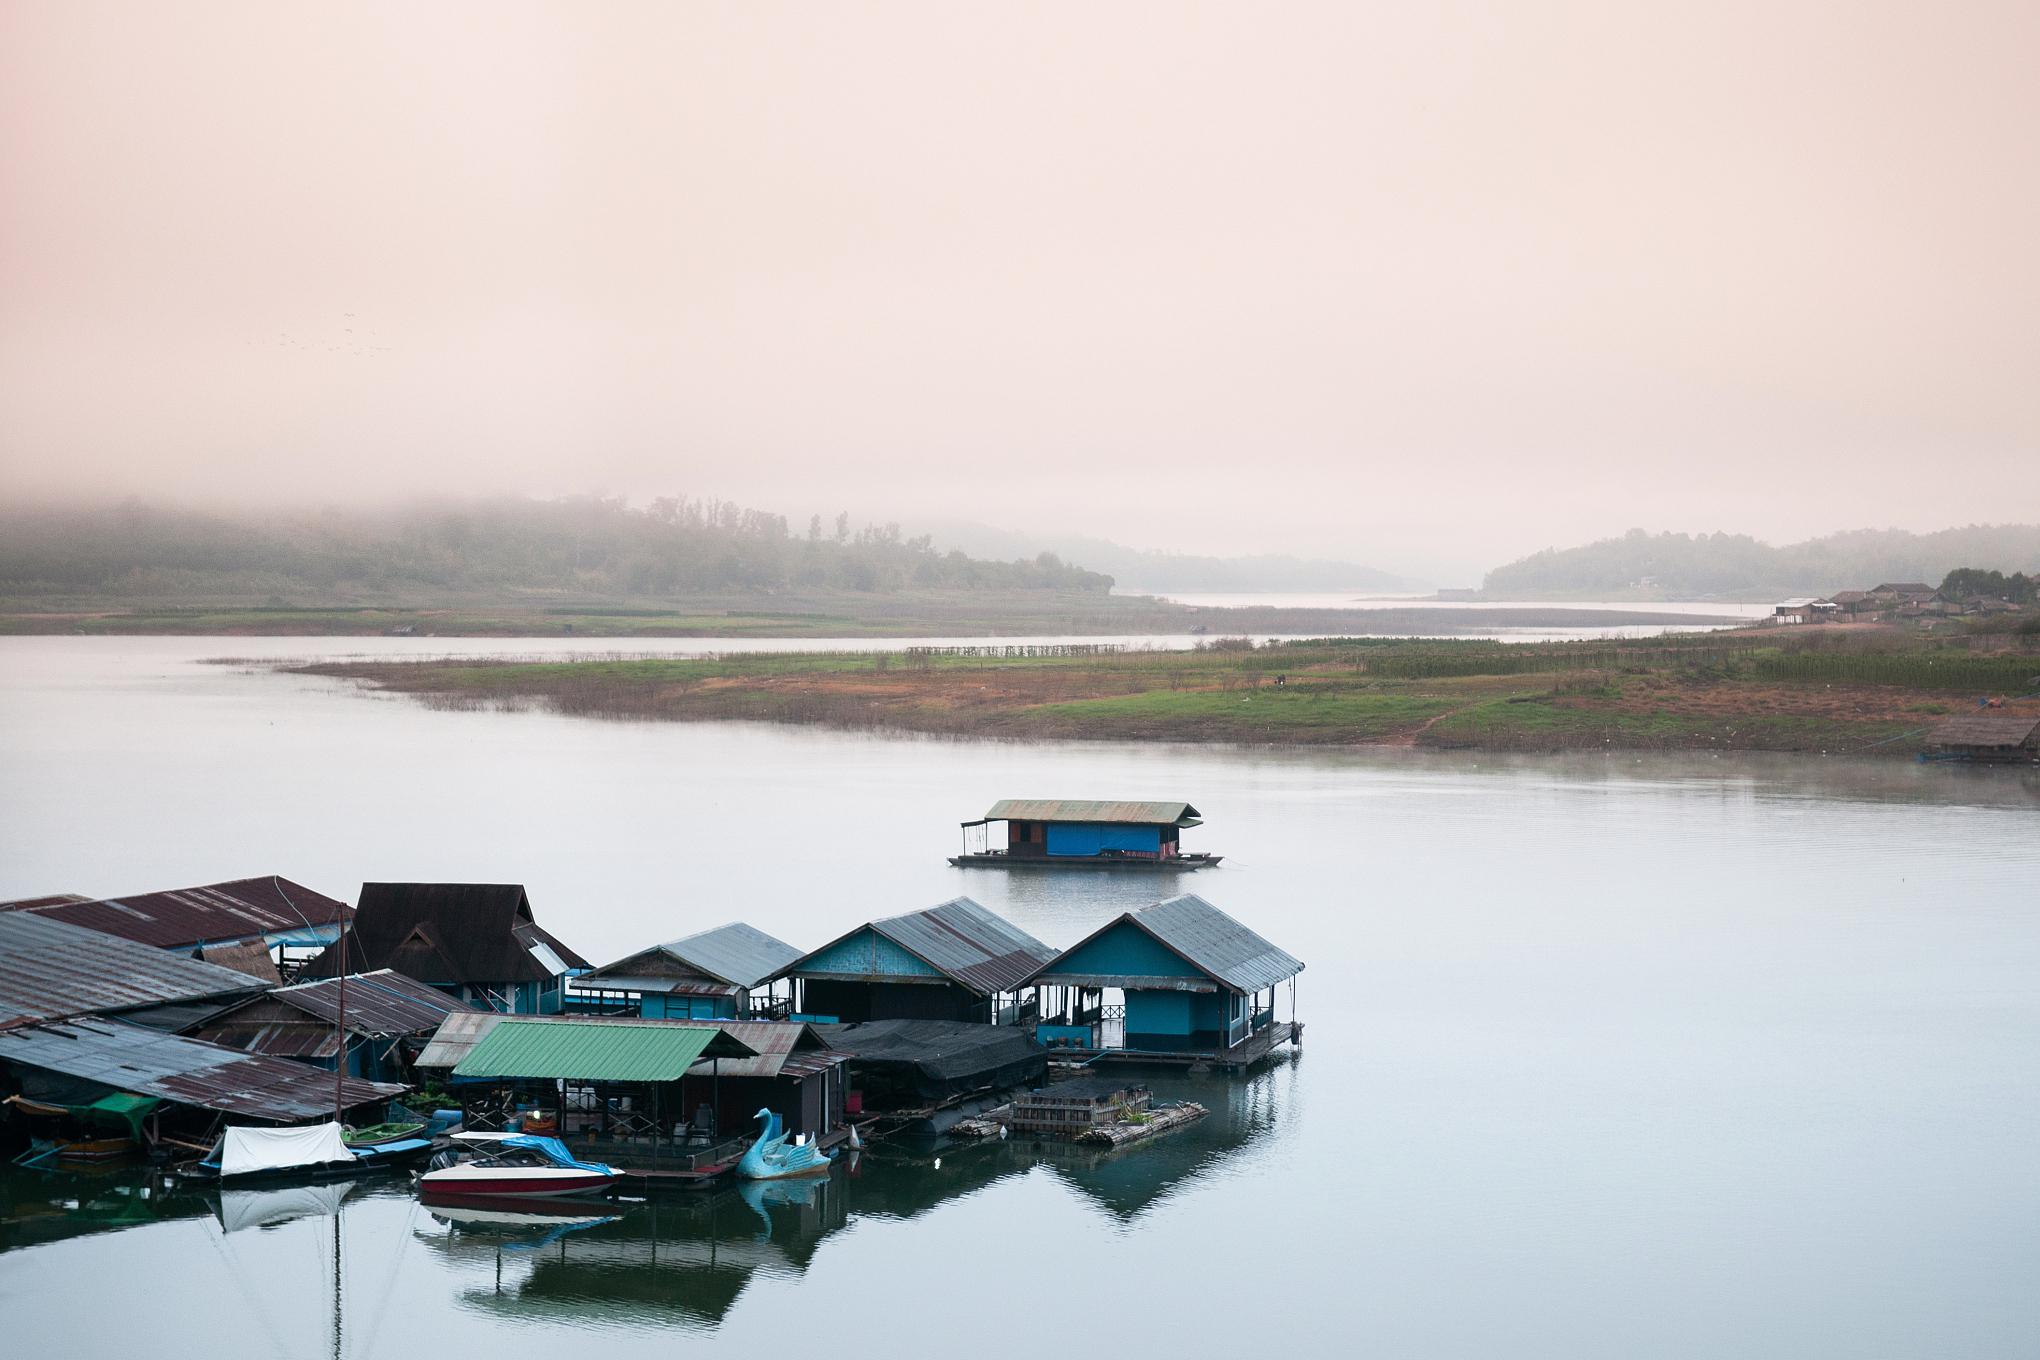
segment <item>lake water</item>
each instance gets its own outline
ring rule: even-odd
[[[2040,782],[2031,773],[1790,759],[1503,759],[1410,751],[1357,753],[964,743],[738,725],[666,725],[428,709],[333,682],[198,664],[208,654],[326,650],[317,640],[0,638],[0,897],[60,891],[112,894],[274,872],[349,898],[365,878],[521,880],[544,924],[598,961],[734,917],[811,947],[866,919],[967,893],[1059,946],[1161,891],[1196,889],[1300,957],[1305,1053],[1247,1079],[1176,1078],[1215,1115],[1187,1132],[1103,1162],[975,1147],[929,1162],[870,1156],[801,1203],[739,1194],[625,1207],[618,1220],[560,1232],[445,1222],[393,1184],[362,1183],[341,1209],[340,1355],[554,1353],[591,1344],[721,1355],[855,1347],[914,1357],[1082,1339],[1117,1355],[1252,1352],[1289,1356],[2031,1356],[2040,1327]],[[318,1205],[163,1197],[125,1179],[59,1179],[0,1174],[0,1314],[12,1354],[235,1357],[335,1354],[334,1222]],[[1186,843],[1228,855],[1224,868],[1181,879],[1018,877],[948,868],[960,821],[1002,796],[1184,797],[1207,815]]]

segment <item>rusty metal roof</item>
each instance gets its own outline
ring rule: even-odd
[[[230,1114],[285,1123],[333,1115],[336,1089],[334,1075],[298,1062],[260,1055],[99,1018],[86,1018],[0,1031],[0,1060],[95,1082],[112,1088]],[[349,1108],[400,1095],[404,1086],[348,1079],[342,1085],[342,1104]]]
[[[278,876],[267,876],[130,896],[84,901],[34,901],[8,907],[6,914],[29,913],[160,948],[194,946],[216,941],[232,941],[332,925],[344,921],[352,909],[345,904]]]
[[[796,1022],[739,1021],[677,1022],[703,1028],[718,1028],[756,1051],[755,1058],[719,1058],[712,1063],[705,1059],[695,1064],[691,1075],[774,1078],[784,1074],[805,1075],[845,1060],[847,1055],[835,1053],[812,1025]]]
[[[1968,746],[2012,750],[2031,742],[2040,730],[2040,717],[1999,712],[1977,712],[1949,718],[1933,727],[1927,738],[1929,745]]]
[[[644,950],[583,975],[588,982],[609,981],[613,987],[624,978],[646,979],[654,976],[646,967],[652,956],[662,956],[708,978],[736,988],[749,989],[776,975],[803,955],[801,950],[743,922],[732,922]],[[662,986],[627,990],[673,990]]]
[[[30,1021],[56,1019],[214,997],[232,998],[261,991],[263,983],[242,973],[50,918],[33,911],[0,912],[0,1028]]]
[[[868,923],[871,930],[900,946],[950,979],[982,995],[1009,990],[1055,955],[1053,949],[967,897],[959,897],[933,907]]]
[[[462,1061],[496,1024],[509,1017],[502,1013],[489,1011],[456,1011],[445,1018],[414,1064],[421,1068],[452,1069]]]
[[[1007,799],[996,802],[982,818],[961,825],[972,826],[992,821],[1024,820],[1028,821],[1193,826],[1201,823],[1201,813],[1187,802],[1051,800],[1047,799]]]
[[[336,1057],[340,1047],[339,1036],[332,1026],[309,1021],[241,1023],[230,1019],[204,1026],[191,1036],[205,1042],[279,1058],[313,1059],[328,1060]]]
[[[417,1034],[436,1030],[450,1014],[477,1009],[453,996],[388,969],[348,977],[345,998],[345,1025],[351,1033],[381,1037]],[[330,1025],[338,1022],[340,1011],[340,985],[338,979],[322,979],[277,989],[268,995]]]

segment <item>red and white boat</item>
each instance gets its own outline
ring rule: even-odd
[[[429,1170],[420,1178],[420,1197],[428,1201],[488,1199],[545,1198],[600,1195],[611,1189],[619,1177],[607,1164],[579,1161],[558,1139],[533,1135],[477,1132],[452,1135],[462,1149],[459,1161]]]

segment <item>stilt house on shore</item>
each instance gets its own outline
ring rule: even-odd
[[[793,981],[795,1017],[823,1023],[910,1019],[1011,1023],[1025,1018],[1020,1001],[1021,981],[1055,955],[1050,947],[965,896],[923,910],[871,921],[800,958],[777,975]]]
[[[1097,1055],[1208,1062],[1228,1068],[1249,1065],[1282,1044],[1300,1041],[1301,1026],[1295,1022],[1294,979],[1305,965],[1199,896],[1186,893],[1119,916],[1026,977],[1023,984],[1041,988],[1041,1020],[1036,1033],[1046,1043]],[[1290,1021],[1276,1020],[1276,995],[1284,982],[1290,985]],[[1119,991],[1125,1000],[1115,1015],[1104,999],[1108,991]]]
[[[744,923],[730,923],[646,949],[574,978],[568,996],[571,1009],[669,1019],[726,1019],[775,1018],[786,1010],[769,995],[753,994],[802,956],[802,950]]]
[[[563,1010],[566,978],[591,967],[584,958],[537,925],[524,887],[514,884],[366,883],[347,936],[305,965],[306,977],[330,977],[344,971],[392,969],[483,1009],[516,1014],[554,1014]]]

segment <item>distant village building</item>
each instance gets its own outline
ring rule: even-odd
[[[521,884],[478,884],[365,883],[348,935],[305,966],[305,977],[331,977],[341,970],[343,957],[347,971],[392,969],[486,1010],[522,1014],[554,1014],[563,1008],[567,976],[590,968],[586,960],[536,924],[528,897]]]
[[[1776,606],[1773,617],[1777,622],[1785,624],[1803,624],[1824,622],[1836,616],[1838,609],[1837,601],[1820,597],[1800,597],[1781,602]]]
[[[2040,716],[2005,713],[2001,711],[1972,712],[1949,718],[1934,727],[1927,737],[1926,754],[1932,759],[1973,761],[1984,763],[2019,763],[2040,761]]]
[[[802,950],[744,923],[730,923],[641,951],[573,979],[568,1000],[602,1011],[630,1013],[645,1018],[744,1020],[771,1008],[770,998],[754,998],[753,992],[801,958]]]
[[[797,1015],[820,1022],[919,1019],[989,1023],[1017,1019],[1019,983],[1054,955],[1050,947],[964,896],[924,910],[872,921],[807,954],[779,974],[793,981]]]

